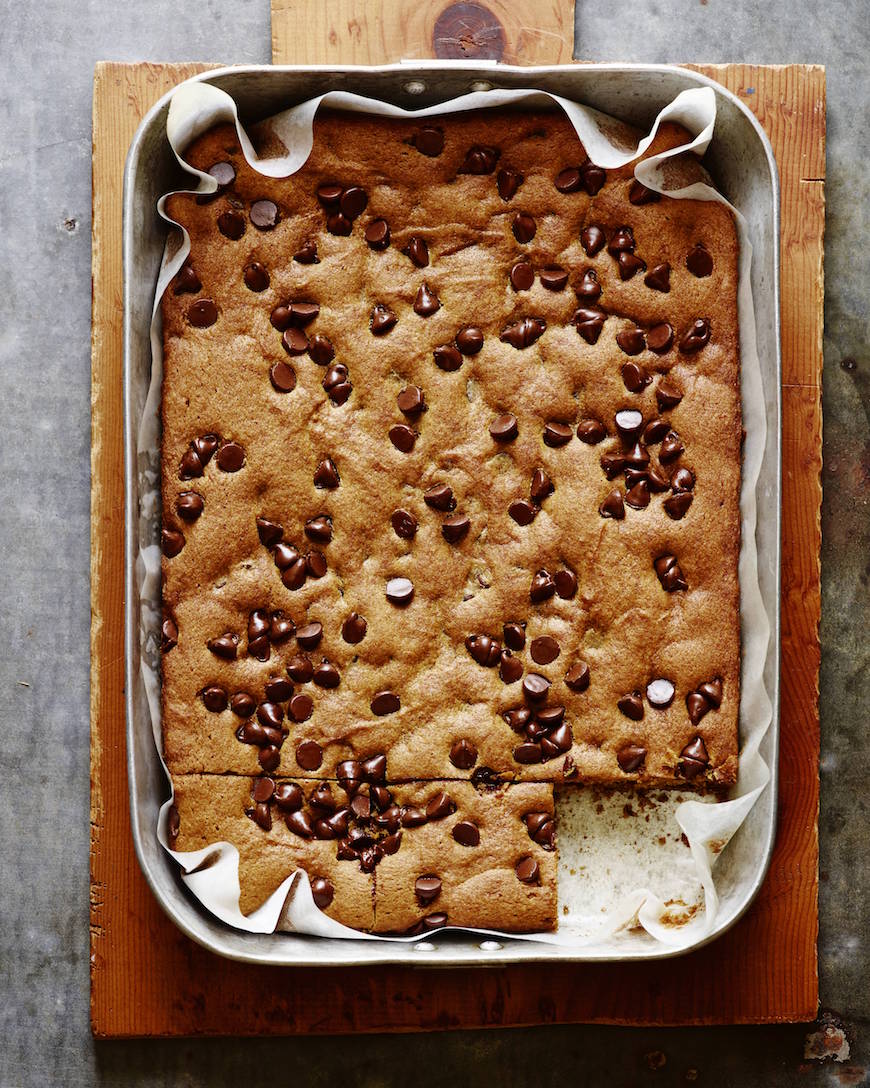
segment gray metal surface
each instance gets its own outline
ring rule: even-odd
[[[779,200],[776,167],[768,140],[752,114],[738,99],[702,75],[677,68],[626,65],[535,69],[428,66],[424,63],[375,69],[233,68],[198,77],[231,93],[244,120],[254,121],[330,89],[351,90],[413,108],[454,97],[480,81],[499,87],[537,87],[577,100],[646,128],[665,104],[688,86],[714,86],[718,100],[717,126],[707,161],[722,191],[747,217],[753,246],[752,280],[767,420],[767,443],[758,486],[758,525],[759,581],[772,626],[764,677],[773,702],[773,723],[761,746],[773,778],[716,868],[721,910],[708,941],[727,929],[747,908],[763,880],[774,841],[778,734],[780,487]],[[188,185],[164,138],[168,95],[145,118],[130,148],[125,175],[124,214],[125,411],[127,496],[126,623],[128,764],[134,843],[145,876],[165,911],[186,934],[216,953],[248,962],[291,965],[409,963],[434,966],[489,965],[521,962],[667,958],[675,954],[663,946],[612,951],[565,947],[508,938],[482,943],[480,935],[448,931],[414,944],[323,939],[302,935],[245,934],[221,924],[193,901],[180,884],[176,865],[160,847],[155,834],[158,808],[169,794],[153,741],[147,705],[139,673],[139,603],[135,565],[140,543],[136,435],[150,379],[150,316],[155,282],[165,239],[165,226],[155,214],[156,199],[168,189]],[[412,94],[406,89],[412,79],[425,85]]]

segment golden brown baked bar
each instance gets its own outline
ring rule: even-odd
[[[228,841],[240,851],[240,908],[245,915],[260,906],[285,878],[301,867],[308,873],[315,901],[331,918],[355,928],[378,932],[418,932],[454,925],[522,932],[554,928],[556,916],[556,864],[552,785],[523,783],[480,792],[468,782],[446,781],[393,786],[346,779],[334,782],[226,775],[175,775],[174,780],[178,821],[174,847],[181,851],[198,850],[218,840]]]
[[[174,195],[168,210],[191,234],[190,260],[164,298],[163,472],[165,636],[163,706],[164,752],[173,775],[207,772],[335,777],[341,761],[385,756],[387,782],[478,776],[641,785],[729,784],[736,776],[740,656],[738,598],[740,427],[736,233],[731,214],[719,204],[655,198],[625,170],[603,172],[589,163],[562,114],[498,110],[418,122],[324,113],[316,120],[314,148],[306,165],[289,179],[269,180],[246,165],[230,126],[215,127],[187,150],[188,161],[215,174],[222,187],[214,199]],[[685,134],[666,125],[650,152],[676,145]],[[404,926],[406,914],[398,897],[392,906]]]

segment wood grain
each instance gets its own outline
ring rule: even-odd
[[[744,98],[769,130],[781,168],[783,194],[783,606],[780,828],[769,877],[752,909],[738,925],[709,947],[681,959],[672,974],[652,965],[525,966],[502,969],[425,972],[411,968],[265,969],[220,960],[187,940],[162,914],[136,864],[130,833],[125,769],[122,647],[123,527],[117,486],[122,473],[121,388],[121,180],[126,149],[141,116],[159,95],[203,65],[103,65],[97,68],[94,93],[94,273],[92,519],[92,1029],[98,1037],[406,1031],[566,1022],[686,1024],[808,1020],[816,1014],[818,674],[821,330],[824,145],[824,73],[816,68],[700,67]],[[274,0],[275,61],[378,62],[426,52],[430,21],[398,23],[385,30],[383,0],[354,0],[355,29],[343,30],[351,4],[336,0],[304,5],[305,35],[290,33],[303,8],[298,0]],[[560,47],[537,62],[570,56],[568,30]],[[560,25],[571,28],[569,4]]]
[[[509,64],[541,65],[571,62],[574,30],[573,3],[562,0],[487,0],[487,4],[436,0],[319,0],[272,0],[273,62],[286,64],[383,65],[405,58],[494,59]]]

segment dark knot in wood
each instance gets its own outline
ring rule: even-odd
[[[486,6],[471,2],[457,2],[446,8],[437,19],[433,33],[434,54],[440,59],[458,59],[475,60],[490,59],[501,60],[505,49],[505,32],[499,20]]]

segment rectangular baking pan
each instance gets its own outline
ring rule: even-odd
[[[674,66],[608,64],[526,68],[450,62],[413,62],[382,67],[250,66],[220,69],[196,77],[228,92],[237,101],[243,122],[251,123],[330,90],[351,91],[415,109],[474,90],[498,88],[539,88],[587,104],[646,130],[660,109],[684,89],[711,85],[717,96],[718,114],[714,138],[705,160],[720,190],[747,218],[753,247],[752,280],[767,422],[767,440],[758,488],[757,538],[760,588],[772,625],[764,675],[773,706],[773,721],[760,748],[773,777],[716,868],[721,911],[706,943],[733,925],[752,902],[766,875],[775,835],[779,712],[780,550],[780,435],[779,190],[777,169],[770,143],[756,118],[733,94],[701,74]],[[146,879],[164,910],[182,931],[212,952],[237,960],[272,965],[361,965],[395,963],[435,966],[496,965],[525,962],[660,959],[679,954],[657,945],[620,952],[554,946],[532,940],[483,940],[479,935],[445,932],[419,943],[336,940],[289,934],[248,934],[228,927],[202,909],[180,882],[177,866],[156,841],[157,814],[168,790],[155,746],[139,665],[139,599],[136,572],[138,533],[137,432],[152,369],[149,332],[155,286],[166,235],[155,208],[160,194],[190,185],[190,178],[180,170],[165,136],[169,94],[144,117],[128,153],[124,181],[124,374],[126,517],[125,621],[127,752],[132,828],[135,850]],[[728,874],[749,869],[756,875],[749,890],[742,892]]]

